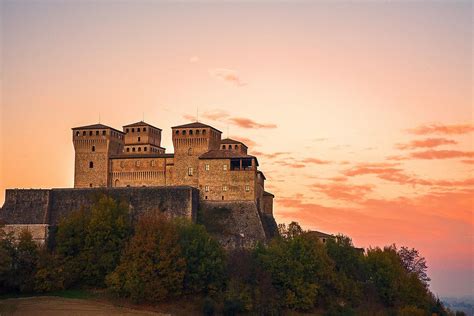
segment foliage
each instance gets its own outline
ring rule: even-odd
[[[6,234],[0,225],[0,294],[5,293],[13,286],[14,274],[14,269],[13,271],[14,264],[15,252],[14,241],[13,243],[14,238],[12,233]]]
[[[33,240],[30,231],[24,230],[20,232],[18,243],[16,247],[16,254],[14,270],[16,275],[15,280],[16,286],[20,292],[32,292],[34,288],[34,279],[37,267],[38,259],[39,255],[38,252],[38,248],[36,244]]]
[[[418,251],[414,248],[410,249],[406,247],[401,247],[397,253],[401,260],[403,266],[408,273],[412,273],[416,275],[419,280],[425,285],[427,286],[430,279],[427,275],[427,267],[425,258],[421,257]]]

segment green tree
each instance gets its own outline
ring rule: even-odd
[[[186,263],[181,251],[177,227],[162,217],[154,216],[142,216],[136,226],[134,235],[125,249],[119,265],[112,273],[107,276],[106,283],[110,291],[117,296],[129,297],[136,303],[144,300],[154,302],[162,300],[169,297],[178,296],[182,293],[184,278],[186,271]]]
[[[39,257],[37,244],[33,241],[31,233],[26,230],[21,231],[18,239],[18,243],[16,247],[16,252],[14,268],[15,268],[15,281],[16,285],[20,292],[32,292],[34,288],[35,283],[35,279],[34,279],[37,267],[38,259]]]
[[[186,220],[178,220],[174,222],[178,225],[179,244],[186,263],[186,267],[184,279],[184,289],[186,293],[197,293],[212,294],[217,292],[223,288],[225,276],[225,258],[223,250],[216,240],[211,237],[202,225],[198,225]]]
[[[14,263],[15,253],[14,240],[13,233],[5,233],[2,226],[0,226],[0,293],[4,293],[9,291],[13,287],[14,273]]]

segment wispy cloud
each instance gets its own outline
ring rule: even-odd
[[[218,110],[213,110],[207,111],[202,114],[203,117],[214,121],[224,119],[228,117],[229,115],[230,114],[226,111],[217,109]]]
[[[326,164],[330,164],[331,162],[326,160],[322,160],[317,158],[305,158],[307,159],[303,159],[301,162],[309,164],[315,164],[319,165]]]
[[[469,159],[465,160],[461,160],[462,163],[469,164],[474,164],[474,159]]]
[[[439,123],[434,123],[432,124],[422,125],[412,129],[408,129],[408,132],[414,134],[418,135],[439,134],[452,135],[469,133],[474,131],[474,124],[457,124],[447,125]]]
[[[247,146],[251,148],[254,147],[259,146],[256,142],[248,138],[237,136],[231,136],[230,138],[234,139],[243,143]]]
[[[209,70],[209,73],[215,77],[233,85],[239,87],[246,85],[247,84],[243,81],[235,70],[223,68],[217,68]]]
[[[311,189],[325,194],[329,197],[336,200],[344,200],[355,201],[363,199],[368,193],[372,192],[373,185],[359,185],[336,182],[327,184],[317,183],[311,185]]]
[[[410,157],[418,159],[441,159],[462,158],[474,158],[474,153],[473,151],[469,151],[447,150],[428,150],[426,151],[418,152],[414,152],[410,154]]]
[[[410,149],[427,148],[432,148],[437,147],[442,145],[453,144],[457,144],[458,142],[456,141],[444,138],[426,138],[428,139],[418,140],[414,140],[406,144],[400,143],[395,145],[396,149],[406,150]]]
[[[247,118],[237,117],[233,117],[235,118],[229,118],[228,121],[232,124],[239,127],[243,128],[252,129],[270,129],[277,128],[277,124],[266,123],[268,124],[260,123],[259,123]]]

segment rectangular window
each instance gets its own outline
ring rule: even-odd
[[[226,192],[227,191],[227,187],[225,184],[223,187],[223,191]]]
[[[192,176],[193,174],[193,169],[194,168],[190,167],[188,169],[188,176]]]
[[[223,166],[223,170],[226,171],[227,171],[227,164],[224,164]]]
[[[207,184],[205,187],[205,192],[209,192],[209,187]]]
[[[205,165],[205,170],[208,171],[210,170],[210,165],[208,164]]]
[[[245,191],[248,192],[250,191],[250,186],[249,185],[245,185]]]

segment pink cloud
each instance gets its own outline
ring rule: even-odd
[[[304,159],[300,162],[311,164],[328,164],[332,162],[324,160],[323,160],[316,158],[307,158],[305,159]]]
[[[473,158],[474,156],[474,152],[470,152],[454,150],[428,150],[426,151],[410,153],[410,157],[420,159],[440,159],[461,158]]]
[[[264,124],[256,122],[250,119],[246,118],[234,117],[236,118],[229,118],[228,121],[232,124],[239,127],[243,128],[252,129],[266,129],[264,128],[270,129],[277,128],[277,125],[268,123],[269,124]]]
[[[459,143],[453,140],[442,138],[426,138],[428,139],[418,140],[414,140],[407,144],[397,144],[395,148],[405,150],[409,149],[428,148],[438,147],[436,146],[438,146],[450,144],[455,144]]]
[[[207,111],[202,114],[202,116],[206,118],[214,121],[224,119],[229,116],[228,112],[221,110],[210,110],[212,111]]]
[[[246,85],[246,84],[239,76],[235,70],[222,68],[215,68],[217,69],[210,70],[210,73],[217,78],[218,78],[235,86],[236,86],[240,87]]]
[[[474,131],[474,124],[460,124],[446,125],[439,123],[433,123],[435,124],[422,125],[412,129],[409,129],[408,132],[418,135],[437,134],[453,135],[458,134],[464,134],[469,133]]]

